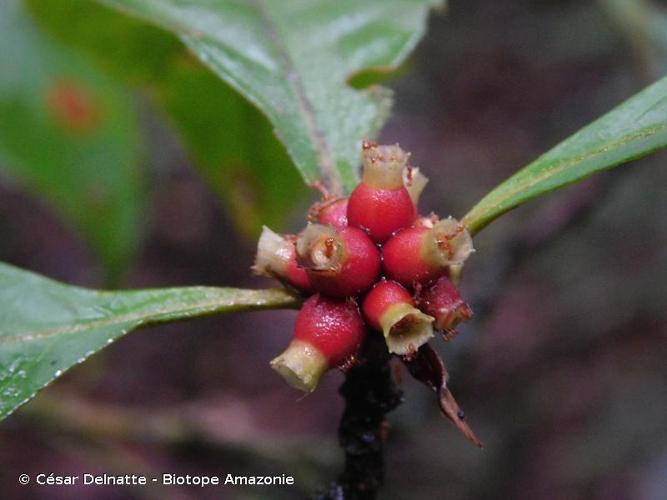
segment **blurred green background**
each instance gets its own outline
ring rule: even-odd
[[[402,374],[405,403],[389,417],[393,432],[387,446],[387,480],[381,498],[516,499],[664,499],[667,495],[667,252],[667,174],[662,153],[526,205],[501,219],[476,238],[477,252],[469,262],[462,290],[477,314],[451,345],[436,345],[449,364],[453,389],[486,448],[474,450],[439,414],[432,394]],[[172,36],[83,0],[29,0],[24,10],[0,17],[0,64],[0,260],[79,285],[138,287],[201,284],[257,287],[267,283],[249,275],[256,235],[262,223],[281,231],[297,231],[315,193],[307,191],[264,118],[206,70]],[[302,498],[337,475],[342,457],[334,436],[343,405],[336,392],[343,376],[331,373],[315,394],[303,399],[271,372],[268,362],[290,338],[294,312],[268,312],[218,317],[156,328],[129,336],[77,368],[0,426],[0,484],[3,498]],[[667,49],[667,4],[656,1],[602,0],[595,2],[543,0],[500,2],[451,2],[447,13],[433,14],[428,34],[410,60],[387,84],[395,90],[395,111],[381,139],[401,144],[431,179],[421,209],[460,216],[498,182],[554,144],[664,74]],[[14,480],[20,473],[58,472],[294,474],[297,487],[277,489],[226,488],[221,489],[23,488]]]

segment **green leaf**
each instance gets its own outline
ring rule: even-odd
[[[538,196],[581,180],[597,172],[615,167],[667,146],[667,78],[663,78],[570,137],[522,169],[498,186],[488,194],[464,216],[463,221],[473,234],[479,231],[502,214]]]
[[[296,298],[282,289],[251,290],[227,288],[195,287],[113,292],[96,291],[65,285],[26,271],[0,263],[0,420],[5,417],[72,366],[81,362],[119,337],[139,327],[218,313],[295,307],[299,304]]]
[[[138,118],[131,98],[117,82],[102,74],[85,60],[45,37],[37,30],[15,0],[0,1],[0,172],[46,199],[54,209],[78,228],[101,257],[112,277],[117,275],[124,267],[137,245],[142,195],[140,171],[141,151],[139,140]]]
[[[137,88],[171,118],[171,125],[179,133],[195,167],[218,195],[239,229],[253,239],[259,234],[263,223],[280,231],[307,190],[284,148],[274,136],[270,123],[260,112],[198,61],[176,37],[165,31],[87,0],[60,0],[56,2],[29,0],[28,5],[39,26],[52,36],[83,53],[123,81]]]
[[[218,195],[239,229],[247,236],[254,238],[258,236],[263,224],[280,230],[306,192],[306,188],[282,145],[277,141],[266,118],[232,89],[195,61],[184,64],[182,60],[180,64],[174,64],[166,78],[154,86],[159,101],[173,120],[174,127],[179,131],[192,155],[194,166]]]
[[[305,180],[310,183],[320,180],[334,191],[350,190],[356,183],[361,139],[375,135],[386,118],[390,102],[387,92],[375,87],[359,92],[346,84],[347,79],[367,68],[392,69],[402,62],[423,34],[428,8],[441,5],[441,0],[336,0],[265,1],[258,0],[99,0],[103,3],[144,18],[178,34],[185,44],[208,66],[267,115]]]

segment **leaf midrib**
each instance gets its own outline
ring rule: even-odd
[[[335,162],[324,133],[318,124],[316,115],[314,111],[314,107],[306,93],[302,78],[299,73],[279,30],[267,12],[264,0],[250,0],[251,5],[255,8],[258,16],[275,45],[278,56],[282,59],[287,78],[288,85],[300,105],[298,109],[303,117],[307,132],[315,149],[318,160],[318,164],[324,184],[332,193],[342,194],[342,185],[340,177],[335,167]]]
[[[573,157],[568,161],[563,162],[545,170],[541,173],[530,177],[527,182],[518,182],[511,191],[504,192],[502,197],[492,205],[496,207],[502,207],[504,203],[511,199],[521,192],[526,191],[532,188],[536,185],[552,177],[556,176],[572,166],[583,163],[590,159],[632,142],[637,139],[642,139],[649,138],[667,128],[667,123],[663,123],[655,126],[642,129],[638,132],[626,135],[615,141],[608,142],[594,149],[587,153]],[[486,205],[483,200],[463,218],[463,222],[469,224],[473,232],[481,227],[475,228],[474,222],[480,221],[467,222],[480,208]],[[523,170],[515,174],[519,177]],[[493,190],[488,196],[493,196]],[[534,163],[541,160],[539,157]],[[530,168],[530,164],[526,168]]]
[[[258,298],[255,302],[235,303],[221,301],[221,299],[196,302],[183,302],[173,303],[166,307],[159,307],[149,312],[136,312],[104,318],[74,325],[68,325],[42,330],[37,330],[22,332],[7,336],[0,336],[0,344],[6,344],[20,342],[32,342],[59,335],[68,335],[128,323],[136,327],[145,326],[175,319],[172,315],[177,314],[182,318],[187,318],[190,313],[210,314],[227,307],[229,312],[236,312],[252,310],[283,308],[289,308],[298,303],[296,297],[292,302],[285,300],[279,303],[273,302],[267,298],[263,299]]]

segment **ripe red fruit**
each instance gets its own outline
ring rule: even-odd
[[[403,173],[409,157],[398,145],[392,146],[378,146],[373,143],[365,142],[363,148],[363,179],[350,195],[347,212],[348,223],[367,231],[372,240],[378,243],[383,243],[396,231],[412,224],[416,217],[416,209],[411,197],[404,184]]]
[[[324,225],[330,225],[335,228],[338,229],[348,226],[347,216],[348,198],[335,198],[315,203],[309,210],[308,220],[312,222],[318,222]]]
[[[303,292],[312,292],[313,288],[305,270],[296,263],[296,237],[292,235],[280,236],[265,226],[259,239],[255,263],[252,268],[255,274],[274,278]]]
[[[418,283],[425,284],[443,275],[449,266],[462,264],[473,251],[472,240],[464,226],[451,217],[435,223],[431,227],[422,220],[419,224],[402,230],[387,241],[382,250],[384,271],[388,277],[407,287],[411,287]]]
[[[434,318],[425,314],[414,306],[414,302],[408,291],[398,283],[391,281],[381,281],[365,296],[362,308],[364,316],[370,326],[383,332],[389,352],[403,355],[415,353],[419,347],[427,342],[433,335],[432,323]]]
[[[379,251],[373,243],[364,232],[354,227],[346,227],[336,230],[330,226],[326,226],[319,224],[310,224],[299,235],[297,239],[297,260],[300,265],[305,268],[311,283],[316,290],[329,296],[338,297],[356,296],[371,287],[379,275],[381,266]]]
[[[421,290],[416,299],[418,306],[426,313],[435,318],[434,326],[439,330],[446,332],[452,332],[458,323],[462,321],[469,320],[472,316],[472,311],[468,304],[462,299],[457,288],[446,276],[442,276],[433,284]]]
[[[398,146],[379,146],[375,143],[363,142],[363,178],[349,198],[336,198],[318,182],[312,184],[322,192],[323,199],[312,206],[308,213],[309,225],[297,236],[280,236],[265,228],[260,239],[254,269],[256,273],[280,279],[284,283],[299,290],[317,294],[306,301],[297,318],[293,339],[287,349],[270,363],[292,386],[311,392],[329,367],[348,365],[365,337],[367,325],[383,332],[389,352],[404,356],[404,361],[420,354],[436,328],[451,333],[458,322],[470,318],[471,312],[452,283],[460,273],[464,262],[473,250],[471,237],[464,225],[451,218],[440,220],[434,214],[417,218],[416,204],[428,180],[414,167],[408,165],[409,155]],[[356,301],[363,296],[363,320]],[[383,267],[384,275],[378,283]]]
[[[285,351],[271,362],[272,368],[282,375],[289,384],[298,389],[309,392],[314,390],[323,374],[330,368],[343,366],[350,362],[361,346],[366,336],[366,329],[356,304],[349,300],[336,300],[316,294],[305,302],[296,319],[293,340]]]

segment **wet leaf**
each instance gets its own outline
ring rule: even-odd
[[[176,37],[141,20],[126,16],[88,0],[62,0],[55,2],[32,0],[27,3],[39,26],[57,39],[85,55],[125,83],[139,90],[169,119],[169,123],[180,137],[195,167],[216,193],[241,232],[252,238],[258,236],[263,224],[282,231],[287,220],[307,191],[285,149],[276,138],[269,122],[256,108],[204,66]]]
[[[39,32],[15,0],[0,2],[0,173],[46,199],[55,210],[79,229],[102,259],[113,277],[121,272],[137,246],[141,208],[142,191],[140,170],[141,150],[137,117],[131,98],[116,81],[104,75],[86,61]]]
[[[296,307],[298,301],[283,289],[250,290],[229,288],[195,287],[111,292],[90,290],[58,283],[47,278],[0,263],[0,419],[4,418],[67,370],[123,335],[139,327],[207,315],[240,311]]]
[[[610,112],[573,135],[540,157],[499,185],[474,206],[462,220],[473,234],[479,231],[502,214],[538,196],[581,180],[597,172],[625,164],[667,146],[667,78],[663,78],[623,103]]]
[[[428,8],[441,5],[440,0],[374,0],[363,2],[344,0],[334,2],[323,0],[305,0],[285,2],[269,2],[262,0],[157,1],[153,0],[99,0],[105,4],[138,16],[178,34],[184,43],[212,70],[267,115],[307,183],[321,180],[334,191],[350,189],[356,184],[361,139],[375,135],[386,118],[390,102],[387,92],[376,87],[363,91],[354,90],[345,83],[352,75],[369,68],[392,69],[402,62],[423,34]]]
[[[265,224],[280,230],[305,194],[306,188],[282,145],[276,139],[266,118],[234,91],[195,61],[188,64],[175,64],[167,79],[155,86],[157,98],[172,118],[174,126],[184,139],[184,144],[191,152],[194,166],[218,195],[239,229],[248,237],[257,237]]]

